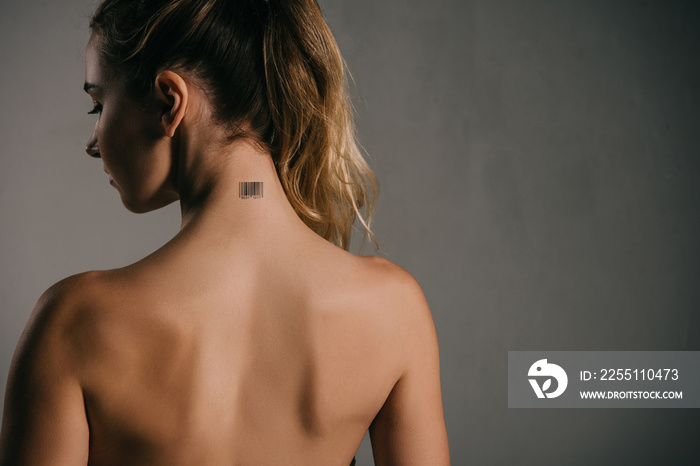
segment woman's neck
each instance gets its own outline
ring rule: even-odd
[[[224,232],[228,235],[241,237],[248,240],[259,239],[278,235],[282,232],[288,233],[310,231],[297,215],[286,196],[269,153],[250,141],[240,140],[225,148],[194,153],[190,150],[188,160],[179,160],[177,174],[182,218],[180,231],[204,228],[210,233]],[[255,186],[261,190],[260,196],[241,196],[240,183],[261,183]]]

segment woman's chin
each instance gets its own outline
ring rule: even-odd
[[[122,195],[121,198],[124,207],[131,212],[139,214],[154,211],[166,206],[178,200],[178,196],[161,196],[156,198],[140,199],[135,199]]]

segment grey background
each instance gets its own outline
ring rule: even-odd
[[[374,224],[385,256],[409,270],[423,286],[434,316],[441,347],[443,394],[453,464],[681,464],[700,458],[698,410],[686,409],[507,409],[507,350],[700,350],[699,234],[700,8],[694,1],[381,0],[321,1],[354,77],[359,133],[383,187]],[[0,11],[0,382],[4,386],[13,348],[37,298],[51,284],[72,273],[127,265],[154,250],[176,233],[179,223],[177,205],[143,216],[126,212],[97,162],[82,152],[92,127],[89,100],[81,91],[88,15],[95,3],[85,0],[3,2]],[[366,443],[358,456],[359,464],[372,464]]]

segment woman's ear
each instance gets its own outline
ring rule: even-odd
[[[187,109],[189,93],[187,85],[184,79],[179,75],[171,71],[162,71],[156,76],[155,83],[155,95],[162,107],[161,124],[167,137],[173,137],[176,130],[184,118]]]

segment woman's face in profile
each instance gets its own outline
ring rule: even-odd
[[[159,208],[178,199],[172,178],[173,170],[172,141],[165,137],[161,121],[161,113],[154,102],[136,102],[128,95],[121,80],[102,60],[99,49],[101,39],[98,34],[93,34],[88,44],[86,53],[85,89],[92,99],[94,107],[90,113],[97,117],[93,133],[87,144],[86,152],[93,157],[101,159],[110,178],[110,184],[117,189],[126,208],[134,212],[145,212]]]

